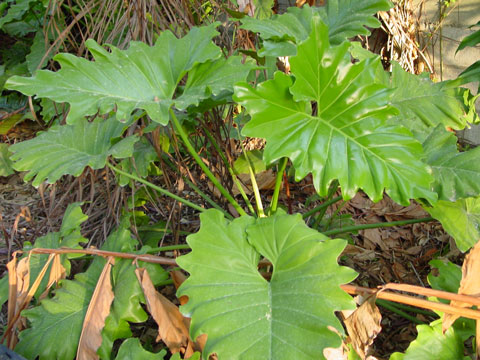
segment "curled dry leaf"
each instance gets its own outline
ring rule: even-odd
[[[144,294],[148,310],[158,325],[158,334],[157,341],[162,340],[168,347],[172,353],[183,352],[186,357],[194,352],[192,342],[190,341],[188,329],[184,321],[184,317],[180,312],[177,306],[172,303],[162,295],[156,291],[154,286],[145,268],[137,268],[135,272]]]
[[[356,352],[362,359],[366,359],[368,355],[369,349],[377,335],[380,333],[381,329],[381,325],[380,325],[382,317],[380,312],[375,304],[376,296],[372,295],[365,299],[361,305],[348,317],[344,321],[352,345]]]
[[[102,330],[105,324],[105,318],[109,315],[111,304],[114,298],[114,294],[112,290],[111,281],[111,268],[115,261],[115,257],[108,257],[108,260],[103,269],[96,286],[86,313],[78,346],[77,355],[76,359],[83,360],[87,360],[98,359],[97,351],[102,342]]]
[[[175,288],[178,289],[182,283],[186,280],[186,277],[184,273],[178,270],[172,270],[171,272],[170,270],[170,275],[174,284]],[[185,296],[180,296],[179,301],[181,305],[185,305],[188,301],[188,296],[184,295]]]

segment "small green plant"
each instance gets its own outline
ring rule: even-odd
[[[458,153],[455,135],[445,128],[461,129],[478,120],[472,106],[475,100],[468,90],[458,88],[454,82],[433,83],[427,76],[412,76],[396,65],[391,74],[385,72],[378,56],[371,54],[352,64],[352,45],[347,39],[379,24],[372,14],[391,7],[387,0],[330,0],[325,8],[295,8],[266,20],[243,18],[241,27],[259,33],[261,41],[256,57],[272,58],[290,55],[291,74],[275,73],[237,55],[226,58],[212,40],[217,34],[217,23],[194,29],[179,40],[169,30],[162,33],[153,47],[133,41],[126,51],[110,46],[110,52],[92,40],[86,42],[95,62],[62,53],[54,58],[62,66],[58,72],[40,71],[32,78],[12,77],[5,83],[8,89],[70,105],[67,124],[55,126],[35,138],[10,147],[14,169],[28,172],[25,178],[37,186],[46,181],[52,184],[66,174],[79,176],[87,165],[96,170],[106,166],[124,178],[142,183],[201,212],[199,232],[186,238],[192,252],[178,259],[178,265],[191,274],[178,291],[178,296],[188,295],[189,301],[181,310],[192,319],[190,332],[193,339],[202,334],[209,335],[202,355],[205,360],[215,352],[219,359],[255,358],[268,359],[320,359],[326,347],[339,347],[344,330],[333,312],[355,308],[354,301],[339,286],[355,279],[355,271],[336,263],[347,241],[328,237],[348,230],[329,227],[336,223],[330,218],[325,235],[306,224],[300,214],[287,214],[277,206],[282,177],[289,160],[297,181],[312,173],[315,189],[326,202],[309,212],[307,216],[318,214],[314,226],[321,224],[327,207],[341,200],[348,201],[361,189],[374,201],[380,201],[385,193],[401,205],[408,205],[412,199],[420,201],[433,217],[441,221],[463,252],[475,244],[480,234],[480,164],[477,149]],[[267,139],[263,159],[268,165],[277,163],[277,178],[271,202],[266,212],[248,155],[244,157],[252,174],[256,211],[246,196],[244,204],[231,195],[200,157],[185,128],[186,121],[196,121],[199,116],[220,104],[239,109],[243,117],[248,118],[241,135]],[[98,258],[85,273],[64,282],[54,297],[25,312],[31,326],[21,332],[16,350],[29,357],[73,359],[85,310],[102,267]],[[205,209],[148,181],[148,166],[157,160],[146,139],[137,135],[123,136],[140,117],[148,124],[146,132],[172,124],[188,153],[238,214],[236,218],[213,202],[215,209]],[[124,291],[125,299],[115,301],[103,332],[103,341],[98,353],[101,358],[110,359],[114,340],[131,337],[127,321],[138,322],[145,318],[137,285],[136,290]],[[54,313],[54,304],[62,309],[71,303],[74,308],[62,310],[61,316],[78,320],[60,347],[50,325],[61,320]],[[123,224],[104,246],[105,250],[140,252]],[[428,332],[438,332],[436,323],[419,329],[419,337],[406,354],[395,354],[391,359],[406,359],[419,348],[430,346]],[[114,279],[118,288],[134,277],[126,264],[117,265]],[[114,162],[132,157],[143,170],[135,175],[130,167]],[[274,267],[269,281],[257,269],[262,260]],[[141,351],[130,339],[122,344],[117,358],[121,358],[129,346]],[[459,346],[454,328],[446,335]],[[128,303],[137,306],[133,314],[127,314]],[[158,284],[164,271],[157,265]],[[234,181],[237,176],[224,156]],[[89,123],[86,116],[102,115]],[[424,359],[438,359],[433,352]],[[351,232],[365,226],[349,226]],[[463,355],[463,347],[451,351]],[[342,196],[334,197],[339,188]]]

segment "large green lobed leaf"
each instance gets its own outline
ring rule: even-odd
[[[431,166],[435,180],[433,184],[433,188],[439,196],[439,199],[453,202],[459,199],[480,195],[480,155],[480,147],[475,148],[464,152],[459,152],[457,148],[457,137],[452,133],[445,130],[444,126],[438,125],[425,141],[423,145],[425,153],[425,162]]]
[[[325,8],[319,11],[323,21],[329,26],[329,36],[332,44],[338,44],[347,39],[359,35],[370,35],[369,28],[377,28],[381,25],[379,20],[373,16],[379,11],[386,11],[393,7],[392,3],[388,0],[328,0]]]
[[[298,55],[290,59],[292,76],[277,72],[273,80],[262,83],[255,89],[244,82],[236,86],[234,99],[246,108],[252,117],[243,130],[243,135],[266,138],[267,144],[264,155],[268,163],[286,156],[292,159],[298,181],[311,172],[316,190],[323,196],[327,194],[329,186],[334,179],[338,179],[345,199],[352,198],[359,189],[364,190],[375,202],[382,198],[384,190],[399,204],[408,204],[411,198],[425,198],[435,203],[436,195],[429,190],[432,178],[426,165],[420,161],[423,149],[407,129],[397,125],[388,125],[386,120],[397,111],[388,105],[391,92],[382,85],[376,84],[376,75],[372,60],[365,60],[351,65],[348,42],[331,48],[328,39],[328,29],[318,17],[314,17],[311,36],[298,47]],[[312,101],[317,109],[312,109]]]
[[[399,116],[392,119],[392,123],[399,123],[411,130],[421,142],[439,123],[457,130],[464,129],[468,123],[473,123],[477,121],[477,116],[474,110],[474,103],[477,97],[473,97],[468,89],[459,88],[453,87],[452,83],[448,82],[433,83],[426,73],[420,76],[409,73],[402,69],[398,63],[394,63],[390,80],[386,85],[392,88],[393,92],[391,96],[391,104],[400,110]]]
[[[65,102],[71,105],[67,119],[67,123],[74,123],[84,116],[96,114],[99,109],[102,114],[110,112],[115,106],[118,120],[127,119],[133,110],[137,108],[145,110],[151,119],[164,125],[168,122],[168,110],[174,102],[173,97],[177,86],[187,72],[197,65],[221,57],[221,50],[210,40],[219,33],[215,29],[218,22],[205,27],[193,28],[184,38],[178,39],[169,31],[162,32],[153,47],[140,42],[131,42],[129,49],[122,51],[110,45],[111,53],[92,40],[87,40],[86,45],[95,58],[94,62],[68,54],[60,54],[55,57],[62,67],[59,72],[38,71],[33,78],[25,78],[16,76],[9,79],[6,85],[8,89],[17,90],[27,95],[36,95],[41,98],[45,97],[60,103]],[[203,84],[204,90],[209,84]]]
[[[153,353],[148,351],[143,348],[138,338],[130,338],[123,342],[119,349],[118,353],[115,359],[118,360],[132,360],[136,359],[147,360],[163,360],[166,353],[165,349],[157,353]]]
[[[275,15],[270,19],[260,20],[248,17],[242,18],[242,28],[259,33],[264,41],[263,48],[258,52],[262,56],[290,56],[296,53],[295,45],[306,39],[311,32],[311,19],[315,14],[319,15],[329,28],[329,39],[332,44],[338,44],[347,39],[360,34],[369,36],[370,32],[367,28],[376,28],[380,26],[380,22],[373,15],[379,11],[385,11],[393,7],[389,0],[329,0],[325,7],[310,7],[306,5],[301,8],[293,7],[288,8],[286,13],[281,15]]]
[[[28,181],[34,178],[32,186],[38,186],[46,179],[49,183],[53,183],[64,175],[70,175],[79,176],[87,165],[94,169],[104,168],[109,155],[118,158],[125,158],[132,155],[135,142],[140,138],[136,136],[127,137],[115,143],[111,143],[120,137],[127,126],[110,118],[106,120],[98,119],[90,123],[84,119],[72,125],[58,126],[54,127],[32,139],[11,146],[9,150],[14,153],[11,157],[14,162],[14,168],[19,171],[28,171],[23,180]]]
[[[429,212],[431,216],[440,221],[445,230],[453,237],[458,248],[463,252],[467,251],[479,241],[480,237],[480,197],[470,197],[472,198],[461,199],[454,202],[440,200],[432,207],[425,207],[425,210]]]
[[[441,319],[428,325],[421,325],[417,326],[418,335],[417,339],[412,342],[404,354],[396,352],[390,358],[390,360],[463,360],[461,359],[468,360],[472,358],[464,355],[464,348],[462,340],[453,327],[449,328],[444,335],[442,332],[442,324]]]
[[[352,281],[356,275],[353,270],[337,265],[337,259],[347,242],[341,240],[332,240],[307,227],[300,216],[278,215],[274,217],[257,219],[242,216],[229,223],[218,210],[208,210],[200,215],[201,227],[198,233],[188,237],[187,241],[192,248],[192,252],[177,259],[178,264],[191,274],[178,291],[178,296],[187,295],[190,301],[181,309],[183,313],[192,317],[191,330],[192,339],[203,333],[209,334],[202,358],[207,359],[211,353],[216,353],[219,359],[322,359],[323,348],[340,345],[340,337],[327,328],[332,327],[343,333],[342,327],[334,314],[337,310],[355,308],[351,297],[340,289],[340,285]],[[261,254],[273,263],[273,273],[270,281],[265,280],[256,268]]]
[[[433,289],[457,293],[459,288],[462,275],[462,271],[460,266],[449,261],[445,259],[434,259],[429,262],[430,267],[436,269],[436,275],[432,272],[428,274],[428,282]],[[443,300],[444,302],[448,302],[447,300]]]
[[[9,145],[7,144],[0,143],[0,177],[5,177],[10,175],[14,173],[14,171],[12,167],[12,162],[10,159],[9,149]]]

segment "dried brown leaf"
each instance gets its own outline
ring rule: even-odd
[[[367,249],[374,250],[376,246],[377,246],[384,251],[388,251],[388,245],[387,247],[382,237],[382,231],[379,229],[375,228],[373,229],[369,229],[363,230],[364,245]]]
[[[78,346],[77,355],[77,360],[85,360],[98,359],[97,351],[102,342],[102,336],[101,332],[105,324],[105,318],[109,315],[111,304],[114,298],[114,294],[112,290],[111,281],[111,269],[115,261],[115,257],[109,257],[99,278],[86,313]]]
[[[351,341],[351,343],[355,350],[362,359],[366,359],[368,355],[369,349],[377,335],[380,333],[381,329],[380,323],[382,318],[380,312],[375,304],[376,296],[369,296],[349,317],[344,320],[345,325]]]
[[[179,311],[177,306],[172,303],[166,298],[155,290],[155,288],[145,268],[137,268],[135,271],[137,278],[142,288],[145,297],[147,308],[150,313],[158,325],[158,334],[157,341],[162,340],[168,347],[172,353],[182,352],[186,354],[193,354],[193,346],[190,340],[188,328],[185,324],[183,315]]]
[[[345,249],[342,253],[342,255],[350,255],[352,256],[354,260],[361,261],[370,261],[375,259],[376,258],[376,254],[374,250],[367,250],[355,245],[347,244],[346,248]]]
[[[478,280],[478,274],[480,274],[480,240],[470,251],[466,256],[462,268],[462,278],[458,292],[458,294],[467,295],[478,297],[480,296],[480,283]],[[458,316],[446,313],[443,319],[442,330],[444,332],[454,323]],[[470,307],[471,305],[467,303],[453,300],[450,304],[451,306],[462,307]]]

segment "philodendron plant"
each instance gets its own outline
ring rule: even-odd
[[[97,170],[107,166],[123,178],[138,181],[201,212],[199,232],[186,238],[192,252],[177,259],[178,265],[191,275],[178,290],[178,296],[185,295],[190,299],[181,312],[192,318],[190,330],[193,339],[205,332],[208,336],[202,355],[205,360],[214,352],[221,359],[320,359],[326,347],[339,347],[344,330],[333,312],[355,308],[354,300],[339,287],[355,279],[355,271],[336,263],[347,241],[326,236],[341,233],[345,229],[332,229],[324,234],[306,224],[301,214],[286,214],[278,205],[281,180],[289,159],[297,181],[312,173],[314,188],[326,202],[308,214],[324,213],[326,206],[341,199],[350,200],[360,189],[374,201],[380,201],[386,192],[398,204],[408,205],[412,199],[419,201],[432,216],[440,221],[455,239],[460,250],[467,251],[480,237],[480,173],[479,148],[463,152],[457,150],[455,134],[445,129],[460,130],[477,120],[470,92],[449,82],[433,83],[428,77],[409,74],[395,64],[391,73],[385,72],[378,56],[358,49],[349,39],[379,25],[373,14],[391,8],[388,0],[330,0],[325,8],[292,8],[285,14],[265,20],[243,18],[241,27],[259,34],[257,57],[265,57],[268,65],[277,56],[289,56],[290,74],[266,69],[240,56],[225,57],[212,40],[217,34],[217,23],[191,30],[185,37],[178,39],[168,31],[161,34],[153,47],[133,41],[126,51],[110,46],[108,51],[92,40],[86,42],[95,62],[62,53],[54,58],[62,66],[58,72],[39,71],[31,78],[11,77],[5,87],[29,95],[69,104],[70,108],[65,125],[57,124],[35,138],[10,147],[15,170],[27,172],[25,179],[37,186],[44,182],[53,183],[66,174],[79,176],[87,166]],[[262,159],[268,164],[277,164],[277,180],[269,210],[264,210],[252,170],[256,210],[244,193],[245,207],[222,185],[198,154],[182,122],[186,117],[190,121],[218,104],[241,107],[247,120],[241,135],[267,139]],[[235,209],[236,218],[216,204],[208,210],[150,183],[148,167],[158,159],[145,135],[125,135],[140,117],[149,124],[143,134],[171,123],[188,151],[223,196]],[[73,351],[60,352],[54,345],[47,351],[31,338],[47,335],[39,316],[56,317],[48,301],[26,315],[31,321],[31,328],[21,332],[17,351],[30,356],[72,358]],[[126,330],[115,333],[113,326],[117,323],[127,326],[130,320],[117,311],[116,320],[107,321],[100,357],[109,358],[114,340],[132,335]],[[266,259],[274,268],[268,281],[257,271],[260,259]],[[90,122],[86,116],[105,115]],[[124,300],[139,303],[138,296]],[[429,349],[428,359],[438,359]],[[342,197],[333,198],[339,187]],[[227,163],[235,182],[236,174]],[[128,166],[130,157],[136,166]],[[425,348],[422,338],[416,340]]]

